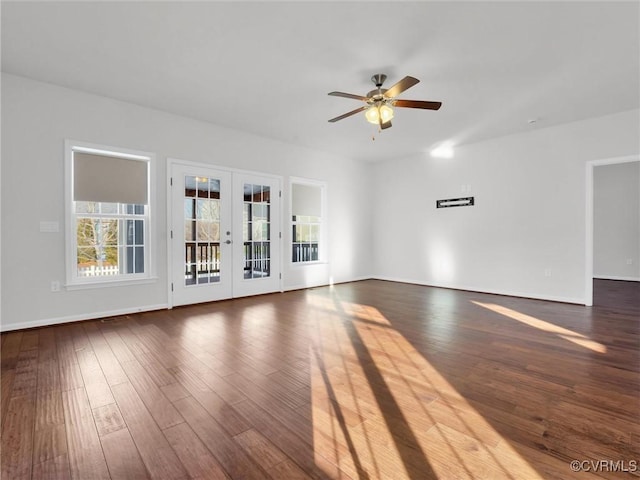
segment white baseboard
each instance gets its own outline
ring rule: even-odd
[[[474,292],[523,298],[549,301],[582,305],[586,303],[583,298],[575,298],[546,295],[509,291],[482,289],[477,287],[473,287],[458,285],[454,286],[450,285],[428,283],[412,280],[381,276],[372,276],[373,279],[426,286]]]
[[[322,287],[331,285],[332,284],[328,281],[314,283],[294,285],[283,287],[283,291],[289,291],[300,290],[310,288]],[[374,277],[367,276],[362,277],[356,277],[349,279],[343,279],[339,281],[334,281],[333,284],[337,284],[354,282],[372,279]]]
[[[293,291],[319,287],[328,286],[328,283],[322,282],[318,283],[309,284],[301,285],[303,284],[283,287],[283,292]]]
[[[168,304],[159,304],[115,310],[99,312],[94,312],[86,314],[44,319],[15,323],[0,324],[0,332],[6,332],[16,330],[55,325],[65,323],[109,317],[143,312],[148,311],[168,309]]]
[[[594,275],[593,278],[596,279],[608,280],[627,281],[631,281],[640,282],[640,277],[632,277],[616,276]]]
[[[17,330],[48,326],[79,321],[89,320],[143,312],[148,311],[170,309],[170,304],[158,304],[99,312],[94,312],[77,315],[42,319],[22,322],[8,323],[0,323],[0,332],[7,332]],[[297,285],[284,287],[282,291],[288,291],[304,289],[324,286],[328,286],[330,282],[321,282],[317,284]],[[334,284],[352,282],[370,279],[371,277],[356,277],[349,279],[342,279]]]
[[[168,309],[169,304],[157,304],[144,306],[69,316],[21,322],[0,324],[0,332],[6,332],[16,330],[55,325],[65,323],[138,313],[148,311]],[[516,297],[527,298],[550,301],[583,305],[585,304],[584,299],[543,295],[509,291],[503,291],[483,289],[458,285],[455,286],[429,283],[401,278],[381,276],[364,276],[347,279],[342,279],[333,284],[354,282],[372,279],[434,287]],[[322,282],[317,284],[296,285],[284,287],[282,291],[289,291],[326,286],[331,284]],[[593,278],[615,280],[640,281],[640,278],[626,277],[605,277],[599,276]]]

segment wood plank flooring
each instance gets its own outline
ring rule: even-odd
[[[6,333],[1,336],[2,479],[392,479],[501,479],[632,478],[640,477],[640,293],[637,282],[596,281],[594,308],[370,280],[328,287],[219,302],[114,318]],[[570,463],[576,459],[583,471],[574,473]]]

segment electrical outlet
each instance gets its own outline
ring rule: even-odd
[[[628,265],[632,265],[633,263],[633,259],[629,258],[627,259],[626,260],[626,264]]]
[[[546,268],[544,271],[544,276],[547,277],[551,277],[552,275],[552,270],[550,268]]]
[[[56,280],[52,280],[54,281],[51,281],[51,292],[59,292],[60,290],[60,282]]]

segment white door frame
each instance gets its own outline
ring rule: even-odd
[[[167,210],[166,221],[167,229],[166,227],[167,273],[167,300],[168,309],[172,309],[174,306],[172,290],[173,273],[173,254],[171,233],[172,227],[173,217],[171,181],[172,172],[174,165],[179,165],[196,168],[209,168],[228,172],[232,174],[241,174],[254,175],[272,178],[278,180],[281,191],[284,184],[282,176],[257,171],[245,170],[205,163],[191,161],[168,157],[166,169],[166,206]],[[286,256],[282,254],[282,239],[283,235],[278,235],[273,241],[275,245],[276,240],[281,253],[278,265],[278,270],[281,274],[283,270],[283,258]],[[283,202],[281,202],[278,211],[272,213],[278,216],[281,231],[283,227]],[[278,291],[283,292],[283,281],[280,274]]]
[[[640,154],[634,155],[587,161],[586,166],[586,213],[585,262],[585,291],[584,300],[586,306],[593,306],[593,274],[594,250],[594,168],[598,166],[636,162],[640,161]]]

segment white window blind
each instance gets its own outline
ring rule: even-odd
[[[322,191],[320,187],[295,183],[292,186],[292,215],[297,216],[306,216],[321,217],[322,209],[321,195]]]
[[[148,159],[140,160],[81,152],[75,151],[73,155],[73,201],[82,201],[133,204],[144,205],[148,203]]]

